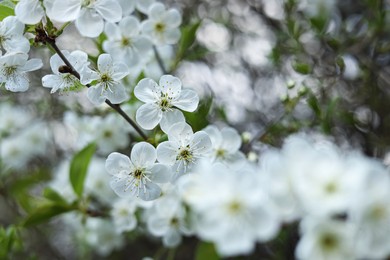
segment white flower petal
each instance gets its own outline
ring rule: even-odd
[[[151,216],[148,220],[147,224],[148,228],[149,231],[156,236],[161,236],[165,234],[168,230],[169,229],[169,225],[167,225],[166,221],[165,221],[159,217],[155,216]]]
[[[160,78],[159,83],[159,85],[161,88],[162,93],[166,94],[174,99],[179,97],[181,92],[181,87],[182,85],[180,79],[176,77],[169,75],[164,75]]]
[[[157,84],[154,80],[147,78],[145,78],[140,81],[136,86],[134,90],[134,95],[141,101],[147,103],[152,103],[156,101],[159,93]]]
[[[189,125],[185,122],[180,122],[173,125],[172,126],[169,130],[168,133],[168,137],[169,141],[173,141],[179,143],[184,143],[189,142],[193,134],[193,131],[190,125]]]
[[[94,104],[97,105],[101,105],[106,99],[106,97],[101,95],[102,93],[102,86],[98,86],[96,87],[92,87],[88,88],[87,96],[90,101]]]
[[[5,87],[6,89],[11,91],[14,92],[24,92],[28,90],[29,86],[29,82],[25,75],[21,75],[14,77],[5,82]]]
[[[140,23],[138,19],[136,17],[132,16],[129,16],[124,18],[120,21],[119,25],[122,35],[128,37],[136,36],[139,34],[140,28]]]
[[[202,130],[208,134],[212,142],[213,147],[216,148],[220,148],[223,141],[223,139],[221,133],[217,127],[213,125],[209,125],[204,129]]]
[[[157,163],[151,169],[151,175],[149,176],[152,181],[158,183],[165,183],[169,182],[172,176],[172,173],[170,168],[166,165]]]
[[[149,18],[156,20],[160,20],[158,19],[163,18],[162,15],[163,14],[165,13],[165,8],[164,4],[157,2],[158,3],[154,3],[149,7],[148,14]]]
[[[223,128],[221,131],[221,135],[223,140],[222,147],[223,149],[228,151],[231,153],[237,152],[240,147],[242,142],[242,141],[240,136],[237,131],[237,130],[234,129],[229,127],[230,128]]]
[[[212,144],[210,139],[206,132],[202,131],[198,131],[200,132],[196,132],[193,136],[193,138],[190,144],[190,147],[199,154],[203,156],[211,150]]]
[[[104,91],[106,98],[114,104],[119,104],[127,100],[128,100],[129,97],[125,89],[122,85],[118,84],[112,87],[113,90],[111,92],[109,89]]]
[[[171,28],[173,27],[177,27],[181,24],[182,18],[181,20],[181,15],[178,10],[174,9],[171,9],[166,12],[166,16],[164,22],[166,22]]]
[[[19,20],[23,23],[28,24],[35,24],[39,22],[42,18],[44,14],[44,11],[39,0],[21,0],[15,7],[15,14]]]
[[[180,38],[181,34],[180,30],[176,28],[172,28],[174,29],[170,29],[166,30],[165,35],[164,33],[165,39],[165,43],[170,44],[176,44]]]
[[[137,197],[138,197],[143,200],[148,201],[154,200],[158,198],[161,194],[161,188],[156,184],[152,182],[148,182],[148,180],[145,185],[144,189],[141,189],[138,194],[137,192]]]
[[[153,44],[150,39],[144,36],[140,36],[135,39],[134,40],[133,44],[136,49],[141,52],[146,52],[152,49]]]
[[[114,23],[107,22],[105,25],[104,31],[108,39],[119,40],[121,39],[121,31],[118,25]]]
[[[105,166],[106,169],[108,173],[112,175],[118,177],[124,174],[128,174],[131,172],[132,164],[129,157],[123,154],[122,154],[115,152],[109,155],[106,161]]]
[[[50,88],[52,88],[51,93],[53,93],[57,91],[63,83],[63,79],[61,76],[52,74],[50,75],[45,75],[42,79],[42,83],[43,87]]]
[[[162,112],[158,106],[156,104],[152,103],[146,103],[139,108],[136,113],[136,120],[139,125],[143,128],[147,130],[150,130],[156,127],[160,121],[162,117]]]
[[[101,73],[106,73],[110,71],[113,66],[113,62],[112,58],[110,54],[109,54],[104,53],[99,56],[97,64],[98,65],[98,69],[100,72]]]
[[[168,133],[172,125],[179,122],[185,122],[185,118],[182,112],[176,109],[172,109],[174,110],[163,112],[161,121],[160,122],[160,126],[161,130],[165,133]]]
[[[27,61],[26,61],[25,65],[21,67],[21,70],[26,72],[33,71],[40,69],[43,65],[42,60],[40,59],[31,59]]]
[[[199,98],[196,92],[192,90],[186,89],[185,89],[181,91],[180,96],[176,101],[172,102],[173,105],[185,111],[192,112],[196,110],[198,106],[199,102]]]
[[[97,12],[106,20],[110,22],[117,22],[121,20],[122,16],[122,9],[121,7],[117,1],[107,0],[98,0],[100,1],[96,1],[94,7]]]
[[[120,80],[129,74],[129,70],[126,64],[122,63],[114,63],[112,67],[112,71],[113,71],[112,77],[115,81],[119,81]]]
[[[82,9],[81,14],[77,19],[75,23],[77,28],[81,35],[88,37],[96,37],[100,35],[103,32],[104,24],[103,20],[94,10],[90,9]]]
[[[159,162],[168,165],[174,165],[176,161],[176,158],[178,153],[179,147],[177,143],[170,141],[165,141],[167,142],[160,143],[157,148],[156,150],[157,152],[157,158]]]
[[[156,159],[156,151],[154,147],[150,144],[145,142],[141,142],[134,145],[134,146],[131,152],[131,160],[136,167],[141,167],[145,168],[146,167],[150,167],[155,163]]]
[[[65,1],[61,0],[56,0],[53,4],[53,6],[51,10],[51,16],[53,16],[49,18],[59,22],[64,22],[76,20],[79,17],[81,8],[81,1],[79,0],[69,0]]]

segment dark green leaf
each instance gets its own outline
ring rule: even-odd
[[[329,104],[326,110],[322,123],[322,128],[324,132],[324,133],[329,134],[331,133],[332,123],[333,119],[335,116],[337,105],[339,100],[338,98],[334,98]]]
[[[204,242],[201,242],[198,247],[196,253],[195,260],[205,260],[203,259],[212,260],[219,260],[220,258],[216,252],[213,244]]]
[[[79,152],[75,154],[71,162],[70,169],[70,173],[69,178],[72,186],[74,190],[78,197],[81,197],[83,193],[84,186],[84,182],[86,177],[87,172],[89,163],[96,149],[96,145],[95,143],[91,143],[84,148]]]
[[[0,21],[1,21],[5,18],[9,16],[13,16],[14,15],[14,11],[13,9],[9,7],[4,5],[0,5]]]
[[[53,203],[49,203],[39,207],[27,217],[23,223],[23,226],[27,227],[42,223],[47,221],[53,217],[61,214],[67,212],[74,210],[75,208],[71,206],[67,205]]]
[[[182,28],[182,33],[181,38],[179,44],[179,48],[178,52],[179,56],[183,56],[187,50],[187,49],[191,47],[191,46],[194,42],[196,37],[196,32],[200,25],[200,21],[196,22],[196,23],[188,25]]]
[[[293,68],[296,72],[297,72],[301,74],[304,74],[305,75],[310,73],[311,72],[311,68],[309,64],[304,63],[300,62],[296,62],[292,64]]]
[[[318,100],[312,93],[308,98],[307,101],[309,106],[315,113],[318,118],[321,118],[321,109],[319,105]]]
[[[195,112],[184,112],[185,117],[187,122],[191,125],[194,131],[198,131],[202,129],[208,125],[209,123],[207,118],[213,101],[212,97],[208,97],[210,98],[204,98],[204,99],[200,101],[198,108]]]

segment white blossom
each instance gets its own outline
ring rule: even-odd
[[[127,156],[116,152],[110,154],[106,161],[106,169],[112,177],[110,184],[112,188],[118,196],[126,198],[127,197],[138,197],[144,200],[153,200],[159,197],[161,193],[161,188],[155,183],[160,183],[169,182],[171,175],[169,169],[164,165],[159,163],[155,163],[156,159],[156,151],[154,147],[148,143],[144,142],[141,142],[134,145],[130,155],[131,159]]]
[[[166,10],[163,4],[158,2],[151,5],[148,10],[148,19],[142,23],[142,32],[147,35],[151,37],[155,44],[159,45],[168,44],[176,44],[180,37],[180,31],[178,27],[181,23],[181,16],[178,10],[174,9]]]
[[[112,57],[108,54],[101,54],[98,59],[97,64],[98,68],[97,72],[91,73],[90,72],[89,77],[82,78],[81,81],[84,85],[92,79],[97,81],[96,85],[92,85],[88,90],[87,94],[88,98],[93,104],[98,105],[102,104],[106,100],[108,100],[114,104],[118,104],[121,103],[129,98],[124,87],[120,81],[129,73],[128,68],[125,64],[113,61]]]
[[[170,75],[165,75],[160,78],[159,85],[154,80],[147,78],[141,80],[134,89],[134,93],[137,98],[146,104],[142,105],[137,111],[136,116],[136,120],[141,127],[145,129],[152,129],[160,123],[161,128],[166,132],[169,130],[170,125],[165,125],[164,122],[173,123],[172,120],[177,122],[182,121],[182,116],[180,111],[176,112],[176,107],[185,111],[192,112],[197,108],[199,101],[198,95],[192,90],[187,89],[181,90],[181,81],[177,78]],[[166,120],[162,120],[163,117],[171,116],[170,113],[176,113],[177,116]]]
[[[1,57],[0,58],[0,83],[4,83],[6,89],[15,92],[22,92],[26,91],[29,87],[29,81],[27,78],[27,72],[34,71],[42,67],[42,61],[39,59],[32,59],[28,60],[28,56],[26,53],[17,52],[13,53],[8,53]]]

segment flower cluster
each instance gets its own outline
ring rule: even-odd
[[[184,37],[180,43],[182,17],[179,11],[152,0],[22,0],[9,2],[15,13],[0,20],[0,84],[12,97],[0,104],[0,194],[6,194],[34,185],[34,196],[43,186],[33,182],[38,174],[47,182],[46,170],[53,167],[54,173],[41,198],[31,198],[30,189],[20,199],[26,218],[21,228],[61,215],[60,222],[67,227],[61,239],[78,239],[80,245],[93,248],[98,255],[109,257],[110,253],[126,246],[126,242],[141,236],[160,241],[166,249],[178,247],[187,235],[204,242],[222,258],[250,254],[260,249],[279,259],[273,249],[293,237],[295,245],[292,251],[296,259],[387,259],[390,255],[390,173],[383,163],[346,147],[328,137],[302,131],[281,139],[289,133],[320,125],[326,133],[339,130],[330,126],[335,104],[325,106],[317,98],[314,86],[328,83],[321,78],[329,71],[315,68],[311,76],[311,66],[290,57],[279,67],[287,73],[283,76],[267,75],[272,64],[282,63],[276,40],[280,36],[261,25],[269,23],[286,28],[293,41],[285,41],[287,51],[304,50],[303,59],[319,50],[318,45],[325,41],[327,49],[344,47],[334,39],[324,38],[313,44],[314,33],[306,30],[314,25],[321,36],[334,36],[337,24],[323,22],[321,12],[328,14],[337,8],[335,1],[264,1],[261,5],[252,0],[252,8],[242,8],[241,1],[229,1],[219,15],[225,20],[227,12],[234,17],[234,26],[250,35],[233,39],[228,27],[208,20],[183,28]],[[17,104],[30,101],[10,92],[27,91],[30,87],[29,72],[39,70],[44,65],[40,59],[32,58],[41,52],[48,57],[47,68],[37,82],[43,86],[30,98],[40,105],[25,110]],[[282,116],[259,132],[257,122],[247,126],[258,132],[255,136],[237,131],[245,129],[236,123],[248,120],[243,110],[266,111],[253,117],[266,121],[268,112],[280,108],[274,103],[284,106]],[[381,124],[376,112],[362,106],[358,112],[341,114],[365,133]],[[359,64],[352,56],[337,53],[334,81],[341,78],[358,79]],[[378,69],[377,60],[387,65],[389,59],[378,53],[386,49],[376,35],[384,34],[381,27],[361,43],[375,58],[370,65]],[[76,36],[95,44],[95,48],[62,48],[60,37],[73,22]],[[294,82],[283,92],[293,92],[295,98],[286,97],[280,103],[280,82],[283,77],[295,78],[303,88],[294,92]],[[204,48],[213,51],[214,68],[189,61],[204,53]],[[304,23],[295,22],[288,13],[278,11],[288,7],[307,18]],[[378,92],[388,80],[387,70],[379,74]],[[211,92],[209,99],[201,100],[203,92],[193,90],[193,84]],[[19,173],[37,170],[37,174],[18,182]],[[218,54],[228,50],[230,43],[238,49],[224,56]],[[259,9],[268,20],[257,19],[254,11]],[[319,56],[311,61],[316,66],[325,61]],[[266,71],[267,85],[257,76]],[[310,112],[296,108],[304,103],[309,106]],[[31,48],[47,46],[53,53]],[[8,179],[12,185],[9,191],[2,179]],[[192,75],[186,74],[191,66],[198,71]],[[353,20],[343,30],[361,23]],[[119,114],[110,114],[104,103],[114,110]],[[0,242],[7,232],[0,228]],[[288,26],[277,24],[286,17]],[[363,45],[375,39],[375,46]],[[53,157],[48,164],[45,159],[49,154]],[[229,103],[234,97],[239,105]],[[374,79],[374,74],[366,74],[367,78]],[[363,130],[363,121],[369,122]]]

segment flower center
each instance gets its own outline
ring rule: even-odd
[[[332,182],[328,183],[325,187],[325,189],[326,193],[331,194],[335,193],[337,191],[337,187],[336,183]]]
[[[109,74],[105,73],[100,75],[100,80],[98,81],[102,84],[103,88],[102,90],[108,90],[112,92],[113,92],[111,88],[116,82],[115,82]]]
[[[4,67],[3,70],[5,76],[8,77],[12,76],[15,72],[16,72],[17,68],[16,66],[12,66],[8,67]]]
[[[90,7],[97,1],[95,0],[83,0],[81,6],[84,7]]]
[[[107,130],[103,132],[103,136],[104,138],[108,138],[112,137],[113,133],[109,130]]]
[[[332,251],[336,249],[338,245],[339,242],[337,237],[333,234],[329,233],[325,234],[324,233],[320,239],[320,244],[325,251]]]
[[[121,45],[122,47],[126,47],[131,46],[131,40],[129,38],[123,37],[121,40]]]
[[[165,24],[164,24],[160,22],[155,24],[155,30],[159,33],[163,33],[161,32],[165,31],[165,26],[166,28]]]
[[[135,178],[137,179],[141,179],[143,177],[144,171],[145,170],[141,169],[137,168],[138,169],[134,169],[136,170],[132,173]]]
[[[228,205],[228,211],[233,214],[237,214],[238,213],[242,210],[242,206],[240,202],[233,200],[235,201],[231,201]]]
[[[193,162],[194,160],[192,150],[191,152],[190,147],[188,144],[187,146],[179,148],[179,152],[177,156],[176,160],[182,160],[186,162],[187,163]]]
[[[217,149],[216,152],[216,157],[219,158],[224,158],[225,156],[226,151],[223,149]]]
[[[173,217],[170,221],[170,225],[174,227],[178,227],[179,223],[179,219],[175,217]]]
[[[171,99],[173,99],[167,95],[169,94],[165,94],[161,93],[161,96],[159,101],[158,104],[161,110],[164,112],[168,110],[172,107],[171,103]]]

